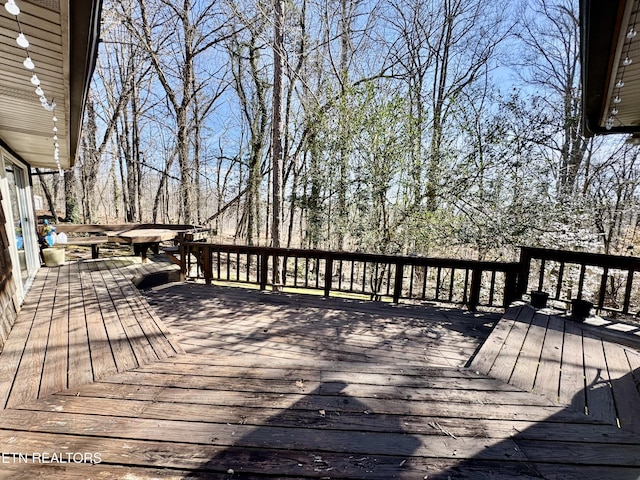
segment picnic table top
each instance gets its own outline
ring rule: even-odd
[[[107,235],[108,241],[114,242],[134,244],[153,243],[161,242],[174,239],[177,234],[175,230],[150,228],[148,229],[135,229],[111,233]]]

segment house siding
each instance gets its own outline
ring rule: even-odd
[[[18,308],[18,300],[12,270],[12,264],[9,251],[9,241],[7,236],[5,212],[0,202],[0,304],[0,351],[2,351],[7,338],[12,328],[17,316]],[[0,191],[0,201],[2,200],[2,195]]]

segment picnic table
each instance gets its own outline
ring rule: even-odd
[[[93,260],[98,258],[100,246],[107,243],[116,243],[132,245],[136,255],[141,255],[142,262],[146,262],[146,253],[149,248],[155,253],[159,252],[160,242],[175,241],[180,237],[191,238],[195,235],[202,235],[208,230],[203,227],[191,225],[159,224],[82,224],[60,223],[56,225],[56,232],[69,234],[66,244],[71,245],[83,245],[91,247]]]
[[[140,254],[143,264],[148,260],[146,254],[148,249],[157,254],[159,251],[159,244],[165,241],[174,240],[177,234],[176,230],[160,228],[144,228],[142,229],[134,229],[110,233],[107,234],[107,241],[110,242],[128,244],[132,245],[136,255]]]

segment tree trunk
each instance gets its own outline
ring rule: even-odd
[[[39,168],[34,169],[38,175],[39,173],[39,178],[42,189],[47,201],[51,214],[56,221],[58,217],[56,212],[55,203],[47,184],[46,184]]]
[[[272,161],[272,204],[271,243],[274,248],[280,248],[281,211],[282,201],[282,132],[283,128],[282,121],[282,98],[283,86],[284,40],[283,31],[284,21],[283,0],[274,0],[274,44],[273,48],[274,58],[273,83],[273,93],[272,106],[273,110],[271,155]],[[281,280],[278,257],[274,255],[274,267],[275,285],[279,284]]]

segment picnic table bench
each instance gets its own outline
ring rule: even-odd
[[[140,255],[143,262],[147,259],[146,254],[149,249],[158,254],[160,242],[176,241],[180,234],[188,232],[203,232],[208,231],[205,227],[190,225],[154,224],[72,224],[60,223],[55,225],[57,233],[65,233],[67,237],[67,245],[91,246],[93,260],[99,258],[99,247],[106,243],[116,243],[132,245],[135,254]]]

